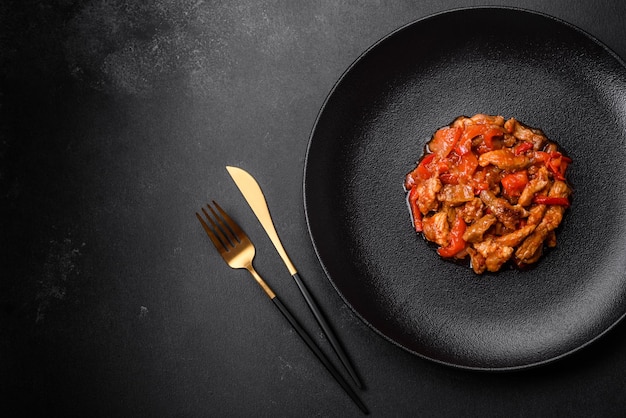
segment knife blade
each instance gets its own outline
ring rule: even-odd
[[[232,166],[225,167],[269,237],[273,244],[296,283],[314,316],[330,343],[336,354],[358,388],[363,388],[362,384],[357,374],[332,329],[328,324],[324,316],[313,297],[310,293],[301,279],[298,272],[286,252],[279,238],[269,211],[266,199],[258,183],[251,174],[240,168]]]

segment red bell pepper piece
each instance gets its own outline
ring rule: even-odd
[[[549,169],[553,174],[555,179],[559,180],[563,180],[565,179],[561,172],[561,154],[555,152],[550,154],[550,159],[547,164]]]
[[[469,153],[461,156],[460,160],[457,166],[458,167],[459,175],[465,177],[469,179],[474,173],[478,166],[478,160],[474,153]]]
[[[464,155],[471,152],[472,140],[475,137],[479,135],[479,133],[475,133],[475,130],[471,128],[478,125],[470,125],[470,126],[462,130],[462,134],[454,151],[459,155]]]
[[[430,164],[434,159],[436,155],[431,153],[432,154],[427,154],[419,163],[417,168],[417,172],[418,176],[422,179],[428,179],[432,174],[431,168],[429,166]]]
[[[528,176],[526,170],[522,170],[517,172],[505,175],[501,180],[503,186],[506,194],[511,197],[516,196],[520,196],[524,189],[528,183]]]
[[[433,139],[428,144],[430,151],[437,155],[442,159],[447,157],[449,153],[453,150],[462,133],[461,128],[451,127],[444,127],[435,132]]]
[[[550,171],[552,172],[555,179],[565,181],[565,172],[568,166],[572,161],[569,157],[565,157],[559,152],[550,152],[550,158],[547,165]]]
[[[453,151],[448,158],[449,164],[447,168],[450,172],[445,172],[439,176],[440,180],[444,183],[450,184],[469,183],[478,166],[478,160],[474,153],[471,152],[460,156]]]
[[[430,153],[425,156],[419,163],[416,169],[413,171],[412,176],[414,176],[413,180],[426,180],[434,175],[438,175],[445,172],[449,170],[449,162],[446,160],[438,160],[437,155],[433,153]]]
[[[417,187],[413,187],[409,192],[408,199],[412,215],[414,225],[416,232],[422,232],[423,228],[422,223],[422,215],[419,209],[417,202],[418,198]]]
[[[541,204],[551,205],[555,205],[569,207],[570,205],[569,199],[566,197],[554,197],[538,195],[534,197],[534,203]]]
[[[471,143],[472,139],[482,134],[485,130],[486,125],[481,124],[479,125],[470,125],[465,128],[462,135],[460,142],[459,150],[458,154],[462,155],[468,152],[471,148]],[[462,152],[466,149],[467,147],[467,152]]]
[[[437,251],[440,256],[446,258],[452,257],[464,249],[466,243],[462,238],[464,233],[466,229],[466,225],[463,219],[459,215],[455,220],[454,224],[450,233],[450,240],[448,246],[444,247],[440,247]]]
[[[476,124],[474,125],[466,126],[456,151],[461,155],[467,154],[471,148],[471,140],[479,135],[483,135],[483,142],[479,147],[478,152],[482,153],[493,150],[494,147],[493,142],[494,137],[502,136],[504,132],[503,129],[497,126],[485,124]]]
[[[494,148],[493,143],[493,138],[495,137],[502,136],[504,132],[501,127],[492,126],[483,133],[484,142],[488,148],[492,149]]]

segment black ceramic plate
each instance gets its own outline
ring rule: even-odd
[[[466,368],[495,370],[524,368],[557,359],[582,347],[602,335],[622,318],[626,310],[626,71],[623,63],[602,44],[567,23],[542,15],[514,9],[478,8],[446,12],[406,25],[372,46],[346,71],[327,98],[312,133],[306,159],[304,193],[306,216],[314,247],[329,278],[346,303],[372,328],[406,350],[436,361]],[[433,132],[459,115],[500,114],[542,129],[549,138],[559,143],[574,160],[568,174],[575,191],[572,206],[558,232],[558,246],[529,271],[510,270],[477,276],[468,268],[440,259],[433,249],[413,231],[402,184],[405,174],[412,170]]]

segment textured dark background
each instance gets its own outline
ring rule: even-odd
[[[385,341],[357,319],[325,279],[308,237],[302,202],[302,175],[308,137],[321,104],[339,76],[368,46],[398,27],[429,14],[457,7],[484,4],[512,5],[547,13],[581,27],[626,59],[626,3],[619,0],[589,1],[394,1],[240,1],[164,0],[156,1],[104,0],[6,1],[0,2],[0,416],[25,416],[37,412],[60,416],[359,416],[359,411],[312,356],[245,272],[230,270],[211,247],[193,214],[206,200],[215,199],[236,218],[257,244],[257,268],[309,329],[317,329],[281,261],[224,169],[225,164],[244,167],[259,179],[269,200],[279,234],[297,267],[341,337],[367,387],[361,396],[376,416],[615,416],[626,411],[626,325],[621,324],[589,348],[551,365],[526,372],[490,374],[456,370],[417,358]],[[317,340],[327,350],[325,338],[316,331]]]

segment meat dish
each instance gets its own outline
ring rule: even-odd
[[[404,185],[415,230],[437,246],[437,253],[445,259],[469,260],[474,273],[497,272],[508,262],[520,268],[538,262],[546,247],[556,247],[556,230],[570,204],[572,189],[566,180],[566,171],[572,160],[561,151],[555,142],[549,140],[541,130],[529,127],[512,118],[506,120],[501,116],[478,114],[471,117],[460,116],[451,124],[436,131],[415,168],[405,176]]]

